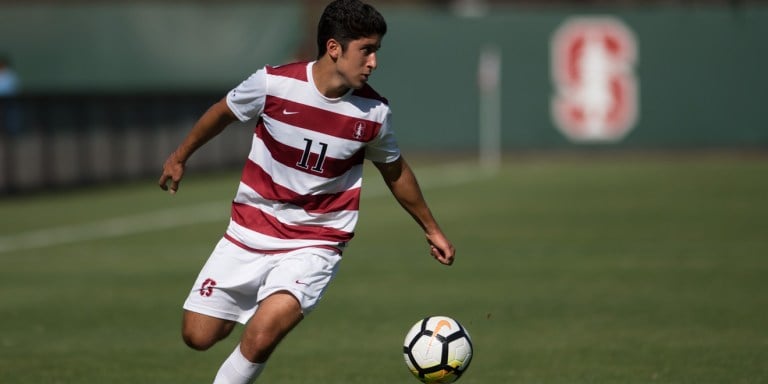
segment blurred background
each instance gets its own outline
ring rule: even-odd
[[[390,101],[397,136],[439,221],[458,249],[456,264],[446,269],[432,261],[417,225],[399,208],[378,176],[366,177],[360,221],[341,270],[319,309],[282,344],[262,378],[268,383],[415,383],[402,361],[402,340],[409,326],[423,316],[447,313],[470,329],[477,354],[461,384],[514,383],[560,384],[629,383],[768,383],[768,200],[768,126],[764,117],[768,101],[768,3],[749,1],[612,1],[372,0],[389,25],[370,84]],[[207,383],[237,342],[233,336],[202,355],[185,347],[178,335],[181,306],[198,272],[229,220],[231,202],[252,137],[253,123],[231,126],[193,156],[180,193],[170,197],[155,186],[164,161],[204,111],[259,67],[315,58],[315,26],[325,1],[46,0],[0,1],[0,383]]]
[[[389,28],[371,84],[391,102],[402,147],[408,151],[479,157],[493,167],[502,154],[556,151],[658,151],[729,150],[763,152],[768,144],[768,129],[763,115],[768,99],[768,49],[763,39],[768,35],[768,6],[762,2],[727,0],[614,1],[385,0],[372,2],[388,20]],[[0,1],[0,167],[0,195],[156,176],[166,156],[207,107],[261,66],[315,58],[315,25],[325,1],[85,1]],[[233,130],[229,130],[191,160],[198,169],[239,169],[250,142]]]

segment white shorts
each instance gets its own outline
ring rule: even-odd
[[[183,306],[184,309],[218,318],[236,321],[245,325],[255,312],[259,302],[277,291],[287,291],[297,298],[304,314],[309,313],[317,304],[337,271],[341,257],[338,251],[322,248],[304,248],[284,253],[273,253],[265,254],[246,250],[222,237],[216,246],[197,278]]]

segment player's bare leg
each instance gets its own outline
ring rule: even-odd
[[[281,290],[261,301],[257,310],[247,325],[241,340],[241,351],[249,361],[262,363],[266,361],[279,343],[303,318],[302,310],[298,301],[292,294]]]
[[[241,338],[241,342],[224,362],[217,373],[214,384],[245,384],[252,383],[260,374],[264,367],[266,361],[279,343],[303,318],[302,310],[297,299],[288,292],[280,291],[261,301],[255,313],[250,320]]]
[[[190,311],[185,310],[183,318],[182,329],[182,335],[183,339],[188,346],[197,350],[206,350],[219,341],[227,337],[232,331],[235,325],[234,321],[221,319]]]

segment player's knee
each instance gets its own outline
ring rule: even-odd
[[[202,335],[196,332],[185,329],[182,332],[182,338],[186,345],[191,348],[195,350],[202,351],[206,350],[212,347],[218,340],[218,339],[210,337],[206,335]]]
[[[227,320],[217,319],[210,317],[197,314],[193,312],[186,311],[182,323],[182,338],[186,345],[193,349],[201,351],[209,349],[219,341],[227,337],[234,328],[235,322]]]
[[[219,341],[225,338],[231,330],[231,327],[227,327],[216,329],[207,329],[188,326],[184,326],[182,329],[182,338],[186,345],[195,350],[202,351],[209,349]]]
[[[261,333],[251,335],[248,337],[244,337],[241,341],[241,351],[248,360],[255,362],[263,362],[267,360],[275,349],[281,338],[275,335]]]

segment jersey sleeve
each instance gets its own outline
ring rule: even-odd
[[[390,124],[391,120],[391,112],[388,112],[377,136],[367,144],[365,154],[366,159],[376,162],[383,163],[389,163],[397,160],[400,156],[400,149],[393,130]]]
[[[260,69],[254,73],[227,94],[226,99],[226,103],[230,109],[240,121],[244,122],[252,119],[260,115],[263,111],[266,98],[266,73],[265,69]]]

